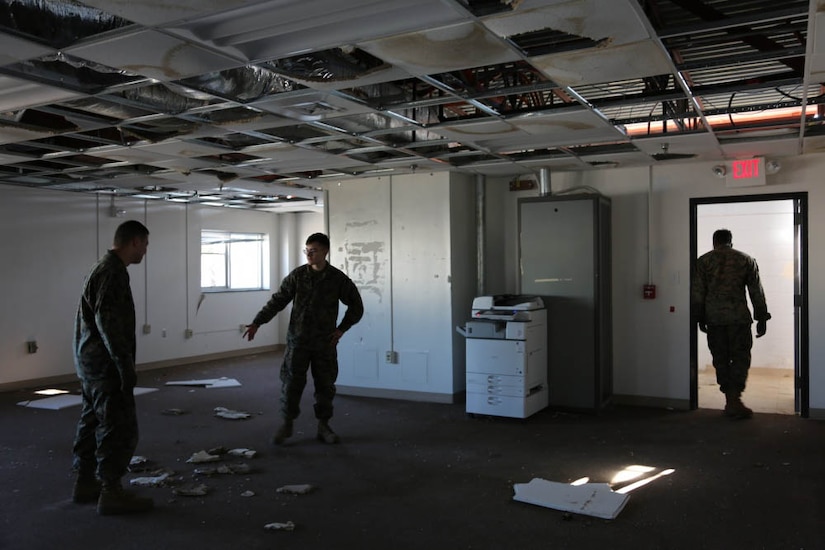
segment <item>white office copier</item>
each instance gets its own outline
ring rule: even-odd
[[[473,301],[471,319],[463,326],[456,329],[466,337],[466,413],[521,418],[525,418],[548,406],[547,365],[547,313],[541,298],[536,296],[499,295],[476,297]]]

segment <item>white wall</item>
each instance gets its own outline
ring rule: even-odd
[[[472,290],[475,285],[475,258],[473,190],[470,178],[442,172],[347,181],[329,184],[327,206],[333,251],[332,263],[347,273],[359,287],[365,306],[365,318],[350,330],[339,345],[339,391],[364,395],[397,396],[426,400],[449,402],[464,386],[464,342],[455,334],[456,311],[460,311],[462,324],[470,310]],[[397,352],[397,363],[386,362],[384,355],[388,352]]]
[[[108,198],[70,193],[0,185],[0,229],[4,237],[0,243],[3,265],[0,275],[0,386],[74,374],[71,346],[73,321],[83,281],[93,263],[110,247],[115,228],[126,219],[139,219],[150,229],[150,244],[143,264],[129,266],[138,329],[137,352],[138,365],[269,347],[284,342],[278,336],[280,316],[261,329],[253,345],[241,339],[240,325],[250,321],[270,295],[270,291],[206,294],[200,305],[200,230],[211,229],[267,233],[270,239],[271,287],[276,288],[281,279],[279,217],[295,217],[295,227],[304,232],[309,226],[323,228],[323,214],[294,215],[186,205],[169,202],[118,199],[118,207],[128,211],[123,218],[110,218]],[[36,340],[40,349],[34,354],[26,353],[25,341]],[[151,326],[151,334],[143,334],[141,328],[145,323]],[[187,327],[195,333],[189,338],[184,337]]]
[[[825,155],[808,156],[783,159],[781,172],[768,176],[768,186],[728,189],[711,171],[713,164],[700,162],[678,164],[664,163],[654,167],[615,169],[551,174],[551,189],[555,192],[587,185],[612,198],[614,394],[627,397],[653,398],[686,407],[689,399],[689,309],[690,249],[689,202],[691,198],[774,193],[807,192],[809,204],[809,249],[810,391],[811,416],[825,416],[825,340],[816,337],[825,327],[825,279],[817,276],[825,267],[825,249],[816,245],[818,238],[825,234],[825,190],[820,183],[825,164]],[[504,235],[504,249],[487,251],[488,269],[499,268],[500,272],[490,280],[503,280],[507,291],[516,290],[517,270],[516,204],[518,196],[535,196],[538,190],[509,193],[506,179],[487,182],[488,208],[500,208],[506,211],[489,218],[504,221],[500,227],[487,227],[490,232],[501,231]],[[652,177],[650,248],[652,280],[657,286],[657,300],[643,300],[641,290],[648,277],[648,188]]]

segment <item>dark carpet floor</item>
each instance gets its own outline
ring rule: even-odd
[[[277,410],[279,353],[139,373],[139,385],[160,391],[136,397],[142,438],[136,453],[175,472],[174,483],[180,487],[202,480],[210,489],[205,497],[176,496],[170,487],[138,489],[141,494],[154,497],[156,510],[141,516],[98,517],[93,506],[71,503],[70,449],[79,406],[56,411],[23,408],[15,403],[32,398],[30,390],[0,393],[0,548],[34,550],[103,549],[430,549],[825,549],[825,423],[788,416],[757,414],[752,420],[729,420],[710,410],[683,412],[614,406],[597,415],[558,413],[547,409],[526,420],[466,416],[462,404],[450,405],[338,396],[332,425],[344,440],[333,447],[316,441],[310,381],[293,438],[283,447],[269,444],[278,422]],[[631,492],[629,502],[614,521],[513,502],[513,485],[537,477],[565,483],[587,476],[593,482],[610,482],[618,471],[633,465],[652,467],[651,475],[670,468],[675,471]],[[255,449],[259,456],[244,461],[254,469],[249,473],[193,479],[194,465],[185,462],[195,452],[218,447]],[[164,386],[167,380],[236,377],[243,387],[215,389]],[[251,412],[248,420],[226,420],[213,416],[215,406]],[[304,495],[278,493],[279,486],[311,483],[316,490]],[[265,523],[294,521],[294,531],[265,531]],[[162,413],[171,407],[186,411],[177,417]]]

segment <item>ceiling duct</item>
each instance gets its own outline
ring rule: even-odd
[[[335,48],[322,51],[309,53],[273,61],[267,64],[272,69],[290,78],[312,82],[322,82],[356,80],[378,70],[382,70],[390,67],[385,62],[370,54],[357,48]]]
[[[32,80],[62,88],[68,88],[79,92],[91,94],[98,93],[110,87],[144,80],[144,77],[133,75],[125,71],[115,69],[96,63],[76,58],[59,52],[57,53],[14,64],[3,66],[0,71],[24,79]]]
[[[82,39],[129,25],[130,22],[97,9],[88,7],[71,0],[5,0],[0,15],[0,27],[16,32],[57,49],[66,47]]]
[[[192,98],[185,96],[177,92],[162,84],[155,84],[148,86],[128,89],[119,94],[125,99],[155,111],[170,114],[176,114],[211,104],[209,100]]]
[[[292,91],[302,87],[268,69],[261,67],[248,65],[232,69],[210,73],[182,80],[180,83],[223,98],[244,102],[250,102],[265,96]]]

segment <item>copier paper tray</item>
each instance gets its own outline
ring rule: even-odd
[[[501,339],[505,339],[506,335],[506,322],[501,321],[483,320],[468,320],[465,325],[465,337],[470,338]]]

